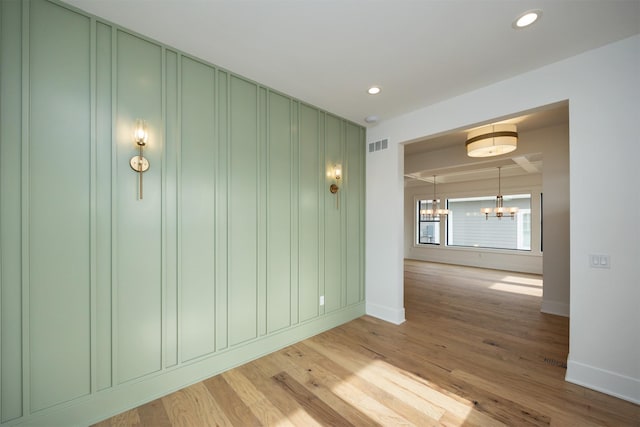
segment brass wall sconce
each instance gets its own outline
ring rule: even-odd
[[[336,182],[331,184],[329,188],[330,193],[335,194],[336,194],[336,207],[339,208],[339,197],[337,194],[339,190],[339,188],[338,184],[342,178],[342,165],[340,164],[336,164],[333,168],[332,174]]]
[[[139,173],[139,200],[143,200],[143,179],[142,174],[149,169],[150,165],[148,160],[143,155],[143,148],[147,145],[148,137],[147,125],[145,121],[141,119],[137,119],[135,125],[133,140],[139,149],[139,155],[133,156],[130,160],[130,165],[133,170]]]

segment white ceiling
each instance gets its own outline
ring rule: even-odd
[[[110,21],[361,124],[366,116],[375,115],[384,120],[627,37],[640,33],[640,0],[265,0],[66,0],[66,2]],[[515,31],[510,25],[518,14],[533,8],[543,10],[542,19],[530,28]],[[366,90],[370,85],[381,85],[382,93],[376,96],[367,95]]]
[[[433,183],[433,176],[437,175],[437,183],[451,183],[484,180],[493,178],[497,175],[496,168],[501,166],[503,178],[529,174],[543,174],[543,160],[541,154],[537,152],[522,153],[517,149],[511,153],[494,157],[478,158],[471,162],[433,169],[414,170],[410,173],[405,173],[405,186],[423,185],[424,182]],[[494,122],[515,124],[520,134],[543,128],[565,124],[569,125],[569,105],[566,100],[553,105],[547,106],[519,115]],[[454,149],[464,150],[469,128],[450,132],[405,145],[404,151],[406,164],[408,157],[436,151]]]
[[[553,105],[541,107],[540,109],[523,114],[490,123],[505,123],[516,124],[518,132],[526,132],[546,127],[569,123],[569,111],[567,102],[563,101]],[[444,149],[457,145],[461,147],[465,146],[468,131],[478,126],[474,126],[467,129],[463,129],[449,132],[445,134],[431,137],[405,145],[404,152],[405,156],[425,152]]]

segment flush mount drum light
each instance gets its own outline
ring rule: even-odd
[[[517,146],[518,133],[515,125],[511,124],[496,124],[479,128],[469,132],[467,136],[466,147],[468,156],[473,157],[490,157],[508,153],[514,151]]]

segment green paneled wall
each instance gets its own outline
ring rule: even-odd
[[[115,315],[114,344],[116,348],[115,374],[118,384],[133,379],[161,370],[162,302],[161,272],[162,262],[161,254],[162,242],[161,225],[163,128],[162,109],[162,47],[122,31],[118,30],[116,34],[115,74],[111,83],[115,87],[114,138],[116,156],[112,171],[115,179],[111,182],[114,189],[115,215],[113,219],[115,276],[114,291]],[[143,174],[143,199],[138,201],[138,176],[129,168],[129,159],[137,153],[131,138],[136,118],[145,118],[149,127],[149,142],[145,154],[152,167]]]
[[[182,132],[180,150],[181,189],[180,212],[180,241],[181,253],[180,286],[181,328],[182,360],[186,361],[215,351],[215,256],[215,177],[217,153],[214,122],[210,119],[215,116],[215,69],[183,57],[181,71],[181,116]]]
[[[91,423],[364,314],[364,128],[55,1],[3,0],[0,4],[0,416],[1,424],[65,425]],[[147,121],[150,133],[145,155],[152,167],[143,175],[143,199],[138,198],[138,176],[129,166],[129,159],[138,153],[131,136],[136,117]],[[329,193],[335,163],[343,164],[344,174],[337,196]]]
[[[22,179],[22,151],[27,149],[22,145],[23,122],[23,96],[22,71],[23,65],[21,3],[17,1],[0,2],[0,177],[0,353],[0,421],[6,421],[20,417],[23,413],[23,394],[28,385],[23,386],[23,347],[27,346],[23,332],[25,325],[23,321],[22,285],[23,271],[27,266],[22,264],[22,236],[27,227],[22,227],[22,194],[26,185]]]
[[[28,326],[30,386],[30,403],[32,410],[38,410],[88,394],[90,390],[90,326],[91,250],[91,163],[93,147],[91,139],[90,19],[45,2],[35,2],[30,7],[29,62],[29,94],[28,139],[23,142],[29,148],[23,175],[28,185],[26,212],[28,216],[26,245],[27,259],[23,259],[27,275],[24,286],[28,291]]]
[[[228,158],[229,149],[227,143],[228,139],[229,99],[228,92],[229,74],[218,69],[217,74],[218,78],[217,85],[218,97],[217,101],[218,111],[217,119],[218,133],[218,140],[226,142],[219,144],[217,163],[218,188],[222,190],[217,192],[216,205],[216,257],[215,261],[216,281],[219,285],[216,289],[216,299],[219,303],[216,307],[216,350],[220,351],[227,349],[229,345],[228,322],[229,305],[228,278],[228,246],[229,242],[228,223],[228,188],[229,182],[228,175],[229,171]]]
[[[258,323],[258,288],[259,284],[258,266],[259,234],[258,226],[260,205],[259,182],[260,170],[258,136],[258,89],[257,85],[235,76],[231,76],[229,86],[229,137],[227,142],[228,170],[228,216],[228,294],[229,344],[234,345],[257,337]]]
[[[164,332],[163,336],[164,368],[175,366],[178,362],[179,319],[178,308],[179,295],[178,290],[178,280],[179,264],[178,225],[178,169],[182,170],[178,160],[179,156],[178,150],[180,125],[179,114],[181,110],[178,96],[180,85],[178,59],[178,53],[165,50],[165,91],[164,95],[165,109],[165,145],[163,169],[164,174],[163,181],[164,187],[162,213],[163,217],[162,226],[162,231],[164,239],[162,260],[163,264],[163,286]]]
[[[298,285],[292,281],[292,269],[293,261],[292,238],[297,224],[292,211],[293,191],[293,139],[291,124],[292,102],[289,98],[276,94],[271,94],[267,108],[268,121],[267,160],[267,234],[266,238],[267,244],[266,258],[267,262],[267,331],[272,332],[291,325],[292,304],[297,306],[297,302],[292,297],[292,289]]]
[[[341,182],[337,185],[342,188],[335,194],[324,191],[325,204],[324,209],[324,280],[325,312],[330,312],[338,309],[343,306],[343,246],[344,240],[343,217],[345,198],[344,184]],[[327,115],[325,121],[325,163],[326,177],[325,188],[335,181],[332,176],[333,166],[337,164],[347,165],[343,158],[342,146],[344,141],[343,122],[335,116]]]
[[[316,170],[325,171],[324,156],[321,142],[324,138],[324,115],[317,110],[301,104],[299,118],[299,154],[298,158],[299,172],[297,178],[299,189],[299,231],[298,235],[299,249],[299,306],[300,320],[304,321],[318,316],[320,308],[318,302],[320,297],[324,292],[324,272],[321,267],[324,263],[324,223],[320,221],[324,216],[325,178],[324,174],[308,174],[303,171]]]
[[[95,187],[91,186],[95,196],[95,207],[92,218],[96,226],[94,244],[92,251],[95,255],[95,291],[92,296],[95,316],[91,321],[96,325],[92,333],[95,338],[95,358],[91,361],[96,367],[95,387],[93,391],[109,388],[112,384],[112,285],[112,241],[111,237],[112,205],[111,180],[113,164],[112,159],[114,151],[112,144],[112,64],[113,32],[110,26],[98,23],[96,27],[95,103],[92,107],[95,111],[95,158],[91,157],[95,167]]]
[[[346,223],[345,227],[346,247],[345,259],[346,277],[344,287],[346,294],[346,304],[350,305],[364,300],[364,252],[361,246],[364,236],[364,223],[361,218],[365,208],[364,200],[365,188],[365,162],[360,145],[352,142],[360,140],[363,135],[363,129],[350,123],[346,123],[346,144],[344,144],[345,160],[344,168],[350,172],[345,178],[343,187],[348,200],[345,206]]]

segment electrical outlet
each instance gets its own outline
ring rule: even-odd
[[[324,296],[320,296],[320,306],[324,306],[325,302],[325,298]]]

